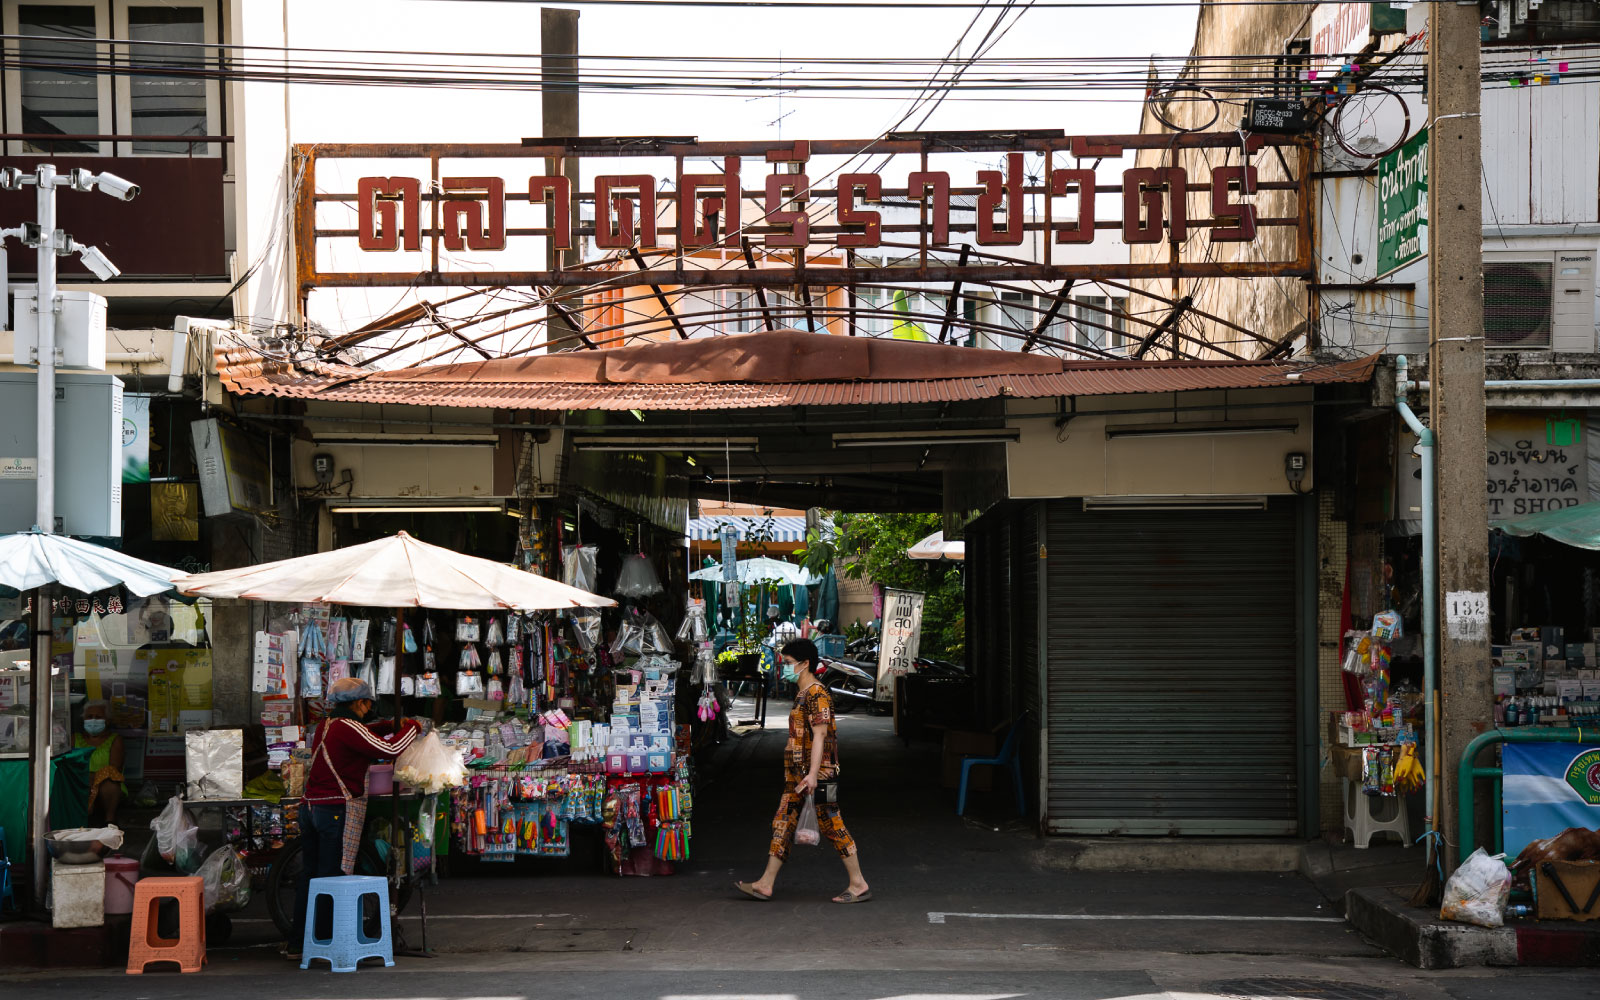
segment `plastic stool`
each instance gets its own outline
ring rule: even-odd
[[[1412,843],[1406,806],[1402,796],[1374,796],[1365,794],[1359,783],[1348,778],[1342,778],[1344,805],[1343,827],[1351,833],[1353,846],[1359,849],[1368,849],[1373,835],[1385,831],[1394,832],[1399,836],[1402,846],[1409,848]],[[1394,815],[1387,818],[1379,818],[1379,809],[1386,813],[1390,810],[1384,806],[1392,807]]]
[[[0,913],[17,909],[12,882],[10,862],[6,851],[4,827],[0,827]]]
[[[135,884],[129,944],[128,974],[142,974],[150,962],[176,962],[183,973],[199,972],[206,962],[206,948],[203,880],[200,876],[144,878]],[[160,937],[157,928],[157,908],[159,901],[169,898],[177,900],[180,917],[179,938],[169,939]]]
[[[394,966],[387,881],[384,877],[351,875],[318,878],[310,880],[302,954],[301,969],[307,969],[314,958],[327,959],[333,972],[355,972],[361,959],[380,957],[388,967]],[[332,933],[329,939],[317,939],[315,931],[316,908],[319,897],[330,897],[332,910]],[[365,931],[361,902],[367,895],[376,895],[379,903],[380,931],[377,937],[369,937]]]

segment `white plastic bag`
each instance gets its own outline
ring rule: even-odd
[[[1444,888],[1440,915],[1443,919],[1495,928],[1502,927],[1511,887],[1512,876],[1501,855],[1489,855],[1480,847],[1451,875]]]
[[[426,793],[434,793],[464,784],[467,774],[459,753],[445,747],[435,732],[430,731],[413,742],[395,761],[395,775],[404,782]]]
[[[157,849],[163,859],[182,870],[193,871],[197,862],[198,828],[185,809],[181,798],[173,796],[160,814],[149,824],[156,835]]]
[[[821,839],[814,796],[808,794],[802,806],[795,834],[795,843],[801,845],[819,845]]]
[[[395,656],[384,655],[380,657],[377,675],[377,682],[374,689],[376,694],[383,695],[393,695],[395,691]]]
[[[229,845],[214,851],[201,865],[197,873],[204,881],[204,904],[207,912],[220,907],[224,909],[241,909],[248,904],[250,897],[249,871],[233,847]]]

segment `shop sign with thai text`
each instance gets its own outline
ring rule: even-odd
[[[1589,500],[1587,447],[1580,429],[1572,430],[1573,422],[1557,412],[1500,412],[1487,414],[1487,488],[1488,512],[1491,519],[1516,517],[1574,506]],[[1581,429],[1581,417],[1575,424]]]
[[[879,701],[893,700],[895,678],[911,672],[915,660],[919,652],[924,598],[922,593],[886,588],[882,613],[879,661],[875,698]]]
[[[517,264],[559,250],[583,249],[605,258],[641,252],[643,278],[611,284],[664,282],[661,269],[683,269],[684,256],[761,251],[769,265],[720,272],[715,281],[754,284],[794,283],[796,275],[773,275],[770,258],[787,256],[806,282],[844,284],[875,280],[884,266],[857,266],[855,254],[896,258],[896,278],[975,278],[1278,276],[1309,271],[1304,146],[1291,137],[1209,134],[1072,137],[1047,133],[917,134],[876,140],[803,140],[781,144],[660,139],[566,140],[564,145],[480,146],[317,145],[295,148],[306,179],[298,196],[296,232],[301,288],[395,284],[586,284],[595,278],[586,268],[517,269]],[[1114,235],[1127,244],[1183,243],[1202,230],[1213,243],[1250,243],[1274,226],[1298,230],[1293,260],[1246,253],[1236,259],[1162,263],[1113,261],[1091,266],[1056,263],[1062,248]],[[1225,149],[1234,162],[1191,173],[1175,155],[1162,166],[1134,166],[1114,172],[1096,166],[1141,148]],[[849,153],[898,154],[900,174],[867,171]],[[361,269],[334,272],[320,265],[334,247],[354,246]],[[331,191],[318,178],[317,165],[336,163],[347,180]],[[395,172],[393,167],[421,157],[431,161],[431,176]],[[965,243],[979,250],[959,265],[938,255]],[[524,173],[505,169],[506,160],[532,160]],[[346,162],[384,160],[382,173]],[[1004,255],[1027,253],[1037,243],[1038,253],[1025,262]],[[493,268],[501,253],[513,260],[504,271]],[[697,283],[679,272],[674,284]]]

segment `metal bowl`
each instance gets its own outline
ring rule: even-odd
[[[44,839],[48,856],[65,864],[92,864],[100,861],[112,848],[98,840],[86,841],[63,840],[58,839],[61,835],[75,833],[90,828],[77,828],[64,830],[53,831]]]

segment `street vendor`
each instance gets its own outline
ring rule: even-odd
[[[119,806],[124,790],[125,744],[121,736],[109,728],[109,712],[107,702],[93,699],[85,704],[82,714],[82,732],[74,736],[74,748],[92,748],[89,765],[90,777],[87,810],[91,817],[102,813],[105,825],[115,825]]]
[[[310,879],[353,873],[365,822],[367,773],[371,764],[399,756],[420,733],[420,725],[405,719],[398,728],[389,720],[366,721],[374,709],[375,695],[369,683],[357,678],[342,678],[331,685],[328,694],[329,713],[312,738],[312,758],[299,813],[302,872],[296,888],[293,930],[284,950],[291,958],[300,958],[306,934],[306,913]],[[317,927],[319,939],[328,937],[331,928]]]

